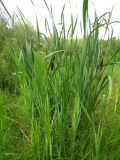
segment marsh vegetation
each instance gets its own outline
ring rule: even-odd
[[[18,22],[13,22],[13,18],[5,6],[2,1],[0,1],[12,22],[12,26],[9,27],[5,17],[3,15],[0,19],[0,160],[58,160],[119,160],[120,154],[120,149],[119,145],[120,139],[119,114],[119,99],[120,79],[119,68],[120,40],[114,37],[109,32],[109,28],[111,24],[111,12],[104,13],[99,18],[95,12],[94,22],[91,22],[88,12],[89,4],[89,0],[83,0],[83,11],[82,26],[83,36],[81,39],[75,36],[76,27],[80,22],[71,13],[71,23],[67,31],[65,27],[64,6],[61,12],[61,30],[59,31],[54,19],[52,12],[52,8],[44,1],[51,18],[52,29],[46,18],[45,23],[45,27],[49,37],[40,32],[37,18],[36,16],[37,31],[26,21],[23,13],[19,10]],[[101,27],[105,27],[102,39],[99,34]],[[108,35],[106,40],[103,38]]]

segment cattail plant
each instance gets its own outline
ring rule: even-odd
[[[85,149],[85,153],[90,152],[87,156],[97,160],[99,159],[99,153],[102,134],[102,125],[100,121],[98,128],[95,124],[94,115],[93,117],[94,112],[98,106],[98,102],[101,100],[100,96],[103,90],[110,81],[104,73],[105,69],[103,66],[103,60],[106,55],[100,55],[99,29],[104,25],[107,31],[108,24],[103,24],[102,22],[106,15],[103,15],[99,18],[95,15],[95,21],[91,24],[88,20],[88,0],[83,0],[83,26],[84,34],[83,39],[80,43],[74,40],[74,33],[76,28],[77,20],[74,23],[72,14],[71,17],[71,26],[69,29],[68,33],[71,33],[71,49],[67,48],[68,44],[68,40],[66,34],[64,15],[64,5],[61,15],[61,20],[62,28],[59,33],[57,27],[55,24],[52,10],[45,1],[48,10],[51,16],[53,28],[51,32],[47,19],[46,20],[46,29],[48,30],[51,37],[46,44],[46,57],[42,58],[34,54],[32,47],[31,42],[26,42],[22,50],[22,55],[24,63],[23,70],[25,78],[20,80],[23,81],[25,93],[25,102],[30,126],[30,137],[33,148],[33,155],[35,154],[40,159],[80,159],[81,156],[85,157],[82,153]],[[80,147],[82,142],[83,142],[82,137],[86,138],[82,147]],[[85,147],[90,140],[89,149]],[[38,116],[35,116],[36,109]],[[88,135],[84,137],[86,131]],[[84,128],[84,125],[89,128]],[[45,62],[49,60],[49,63]]]
[[[109,55],[105,52],[100,55],[100,45],[99,32],[101,27],[105,26],[105,34],[108,30],[110,22],[111,13],[103,14],[100,18],[95,14],[94,22],[91,24],[88,12],[88,0],[83,0],[83,18],[82,22],[83,26],[83,36],[82,40],[74,39],[77,23],[79,23],[77,18],[74,19],[73,15],[71,13],[71,23],[67,32],[66,30],[64,13],[65,7],[64,5],[61,14],[61,31],[59,32],[54,20],[54,15],[52,11],[52,7],[49,6],[45,0],[44,1],[46,6],[51,17],[52,27],[51,29],[47,19],[45,21],[45,27],[50,37],[46,37],[46,42],[43,46],[45,47],[44,57],[35,53],[32,41],[25,39],[23,47],[21,48],[20,59],[16,61],[18,72],[18,76],[21,92],[24,98],[24,104],[22,109],[27,120],[27,123],[29,127],[28,136],[30,145],[32,149],[32,159],[46,160],[61,159],[68,159],[72,160],[77,159],[89,159],[100,160],[100,151],[104,122],[102,117],[97,125],[94,113],[99,108],[102,98],[101,94],[108,85],[111,86],[111,80],[110,76],[107,76],[105,72],[107,65],[103,64],[103,60],[106,64],[111,62],[113,55]],[[37,21],[37,36],[39,37],[41,33],[39,32],[38,19]],[[106,15],[108,15],[108,20],[107,22]],[[108,51],[111,49],[109,44]],[[21,17],[24,15],[20,12]],[[108,99],[111,93],[109,92]],[[70,43],[69,40],[69,36],[70,34]],[[25,21],[23,23],[25,26]],[[111,90],[109,86],[109,91]]]

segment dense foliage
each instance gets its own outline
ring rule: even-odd
[[[99,30],[105,20],[106,24],[104,24],[107,33],[109,25],[104,13],[99,19],[96,15],[95,18],[94,23],[88,22],[88,0],[83,0],[83,29],[84,33],[82,39],[74,38],[77,21],[71,14],[71,23],[68,31],[65,30],[64,7],[61,13],[61,31],[59,32],[57,27],[54,22],[52,11],[45,1],[46,6],[51,16],[52,22],[52,27],[51,31],[49,25],[46,19],[46,27],[49,33],[47,37],[37,29],[36,30],[26,21],[21,12],[22,21],[16,21],[14,16],[11,26],[5,16],[1,14],[0,21],[0,125],[0,160],[18,160],[52,160],[56,159],[81,160],[112,160],[114,159],[119,160],[120,154],[120,149],[118,145],[120,140],[119,132],[120,128],[118,124],[119,116],[119,83],[117,75],[111,76],[114,72],[118,74],[117,70],[113,72],[114,68],[114,64],[119,64],[120,53],[119,48],[120,40],[112,36],[105,40],[99,40]],[[114,82],[114,88],[112,93],[112,77]],[[110,17],[112,13],[108,13],[108,17]]]

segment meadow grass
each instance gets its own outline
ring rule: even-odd
[[[107,13],[98,18],[96,14],[93,22],[91,24],[88,13],[88,0],[83,0],[83,18],[82,22],[83,26],[83,38],[80,42],[78,38],[75,39],[74,36],[78,20],[71,15],[71,23],[67,32],[65,27],[64,6],[61,15],[61,31],[59,32],[54,20],[54,16],[52,12],[52,7],[49,7],[45,0],[44,1],[46,6],[51,16],[52,26],[52,30],[46,18],[45,24],[46,30],[49,32],[50,38],[46,37],[46,43],[41,45],[44,45],[44,53],[39,54],[34,51],[33,43],[29,36],[22,40],[22,46],[19,58],[15,56],[16,68],[16,74],[19,85],[19,91],[22,96],[22,102],[17,103],[16,107],[19,113],[15,113],[19,117],[20,115],[20,123],[17,119],[17,117],[14,118],[14,122],[17,127],[16,135],[23,143],[23,148],[26,148],[26,153],[20,152],[18,154],[19,159],[48,160],[61,159],[67,159],[72,160],[76,159],[81,160],[85,159],[92,160],[106,159],[100,154],[105,152],[102,148],[104,143],[102,142],[104,135],[107,131],[105,130],[110,101],[112,94],[112,80],[107,71],[109,64],[114,63],[114,58],[118,52],[111,53],[112,36],[107,39],[107,46],[104,52],[102,50],[102,45],[99,39],[99,32],[101,27],[105,26],[105,35],[108,30],[110,23],[111,12]],[[1,136],[0,142],[2,142],[0,147],[1,159],[4,159],[5,155],[3,149],[4,142],[3,133],[4,129],[2,128],[4,120],[3,115],[5,114],[1,109],[1,126],[0,130]],[[24,17],[20,9],[19,12],[26,30],[29,33]],[[36,17],[37,29],[38,40],[42,34],[40,33],[37,19]],[[11,159],[17,159],[17,153],[11,155]],[[117,105],[117,97],[115,103],[112,105]],[[114,113],[116,113],[116,107],[114,107]],[[106,139],[106,143],[108,143],[110,139]],[[106,19],[106,15],[108,15],[108,19]],[[104,147],[107,153],[107,148]],[[112,133],[110,136],[113,137]]]

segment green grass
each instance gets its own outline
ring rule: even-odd
[[[24,112],[22,111],[20,106],[22,106],[24,97],[18,97],[20,96],[13,97],[9,94],[8,94],[1,92],[1,103],[3,98],[4,102],[3,105],[7,110],[7,116],[4,120],[6,130],[3,132],[7,134],[6,135],[4,139],[6,144],[4,144],[5,146],[5,151],[4,149],[5,157],[2,159],[22,159],[36,159],[32,153],[32,148],[31,144],[29,140],[29,136],[28,132],[29,128],[26,116],[24,116]],[[118,101],[116,105],[116,112],[114,112],[115,102],[115,98],[117,94],[118,98],[119,98],[119,82],[120,84],[119,77],[119,66],[114,68],[114,71],[112,76],[113,82],[113,94],[109,103],[109,109],[105,118],[105,124],[101,141],[100,154],[99,158],[102,159],[111,159],[109,160],[117,159],[119,160],[120,151],[119,148],[120,133],[119,122],[119,117],[120,113],[119,106],[119,99]],[[81,148],[82,148],[84,143],[85,143],[86,138],[88,138],[89,134],[89,130],[85,129],[83,135],[80,134],[81,140],[82,141],[78,142]],[[82,157],[86,156],[88,160],[89,159],[93,159],[89,157],[89,152],[85,154],[85,150],[81,153],[80,153],[76,151],[76,153],[80,158],[78,159],[82,159]],[[95,119],[96,123],[99,123],[99,107],[98,109],[95,114]],[[110,69],[106,72],[110,73]],[[104,102],[100,107],[104,106]],[[87,126],[82,126],[83,129]],[[3,136],[5,135],[4,133]]]
[[[30,32],[26,22],[24,16],[19,9],[19,13],[22,19],[23,27],[28,35],[17,40],[19,41],[20,56],[14,56],[15,68],[15,74],[18,85],[19,95],[9,95],[1,90],[0,99],[0,124],[0,155],[1,160],[5,159],[36,160],[52,160],[56,159],[81,160],[119,159],[120,154],[119,147],[119,126],[116,124],[119,119],[119,77],[116,66],[112,72],[111,62],[113,65],[117,53],[116,50],[111,53],[113,39],[112,38],[112,34],[106,41],[106,47],[102,48],[101,42],[99,39],[99,31],[102,26],[106,28],[105,32],[108,32],[110,22],[111,12],[107,13],[108,19],[104,13],[100,18],[95,14],[94,22],[91,23],[88,19],[88,0],[83,0],[83,38],[80,42],[79,38],[74,39],[74,36],[78,19],[71,16],[71,24],[67,32],[65,27],[64,6],[61,12],[61,32],[58,32],[58,29],[54,21],[54,17],[52,10],[44,0],[46,6],[51,17],[52,23],[52,30],[46,18],[45,25],[46,29],[49,33],[49,38],[44,36],[45,37],[44,42],[40,42],[43,47],[41,51],[36,51],[35,46],[37,42],[32,41],[29,34]],[[37,39],[39,43],[42,33],[39,32],[39,27],[36,19],[37,27]],[[8,12],[6,8],[4,9]]]

